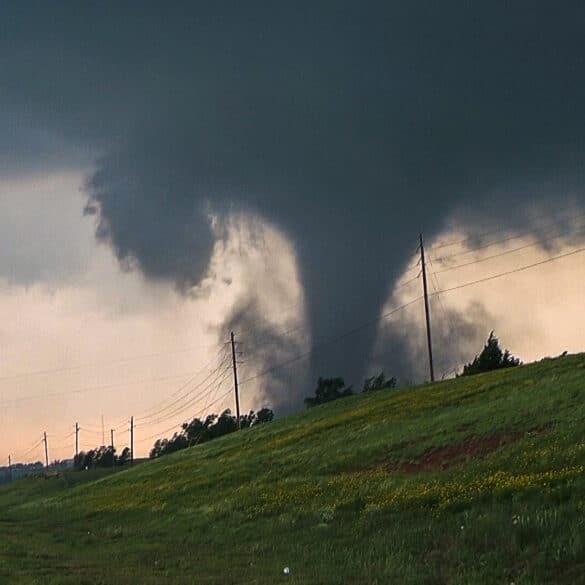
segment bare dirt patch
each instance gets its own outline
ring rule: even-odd
[[[513,433],[509,434],[497,434],[489,436],[471,438],[463,442],[445,446],[425,452],[417,461],[411,462],[405,462],[394,465],[392,470],[407,472],[414,472],[444,469],[458,463],[474,458],[480,458],[520,438],[523,433]]]
[[[440,470],[453,466],[471,459],[481,458],[503,447],[520,439],[529,433],[540,432],[544,429],[539,428],[521,432],[499,433],[488,435],[471,437],[461,442],[429,450],[424,453],[415,461],[386,464],[381,465],[384,470],[391,471],[414,472]]]

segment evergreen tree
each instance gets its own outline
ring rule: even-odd
[[[499,341],[492,331],[481,353],[475,357],[473,361],[464,366],[461,376],[471,375],[503,368],[514,367],[522,364],[518,358],[513,357],[508,350],[502,351],[499,345]]]

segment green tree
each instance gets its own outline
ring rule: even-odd
[[[256,419],[254,425],[262,424],[267,422],[271,422],[274,417],[274,412],[270,408],[264,407],[256,413]]]
[[[377,390],[388,389],[392,389],[396,387],[397,383],[397,379],[394,377],[386,379],[383,371],[379,375],[370,377],[371,378],[366,379],[364,383],[363,392],[368,392]]]
[[[489,371],[521,365],[521,361],[510,354],[509,350],[502,351],[499,345],[499,341],[492,331],[481,353],[475,357],[473,361],[465,365],[461,376],[467,376]]]
[[[315,392],[315,396],[305,398],[304,402],[307,408],[312,407],[347,396],[352,395],[353,393],[351,386],[346,388],[343,378],[324,378],[320,377]]]

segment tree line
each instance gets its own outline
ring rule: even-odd
[[[230,409],[226,409],[220,415],[210,414],[205,419],[195,418],[181,425],[181,430],[168,439],[166,438],[158,439],[154,444],[150,452],[150,458],[154,458],[198,444],[204,443],[219,437],[229,434],[238,430],[238,418],[232,414]],[[269,408],[263,408],[257,412],[251,411],[247,414],[240,415],[239,428],[249,428],[272,421],[274,417],[273,411]]]

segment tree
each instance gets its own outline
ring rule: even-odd
[[[129,447],[125,447],[122,451],[120,455],[117,459],[117,464],[119,465],[123,465],[128,461],[130,460],[130,449]]]
[[[397,383],[397,379],[394,377],[386,379],[383,371],[377,376],[373,376],[365,380],[363,390],[363,392],[368,392],[377,390],[388,389],[392,389],[396,387]]]
[[[269,408],[264,407],[256,413],[256,419],[254,425],[262,424],[267,422],[271,422],[274,417],[274,412]]]
[[[521,365],[521,361],[510,354],[509,350],[502,351],[499,345],[499,341],[492,330],[485,345],[480,354],[476,356],[472,362],[465,365],[461,376],[467,376],[503,368],[513,367]]]
[[[238,429],[236,417],[232,415],[231,410],[226,408],[220,415],[217,419],[215,423],[210,429],[211,433],[210,438],[215,438],[234,432]]]
[[[251,410],[248,414],[246,414],[240,415],[240,428],[244,429],[252,427],[255,424],[256,420],[256,416],[255,412]]]
[[[336,378],[325,378],[319,377],[317,386],[314,397],[309,397],[305,398],[304,402],[307,408],[309,408],[344,397],[354,394],[353,393],[351,386],[346,388],[344,380],[340,377]]]

